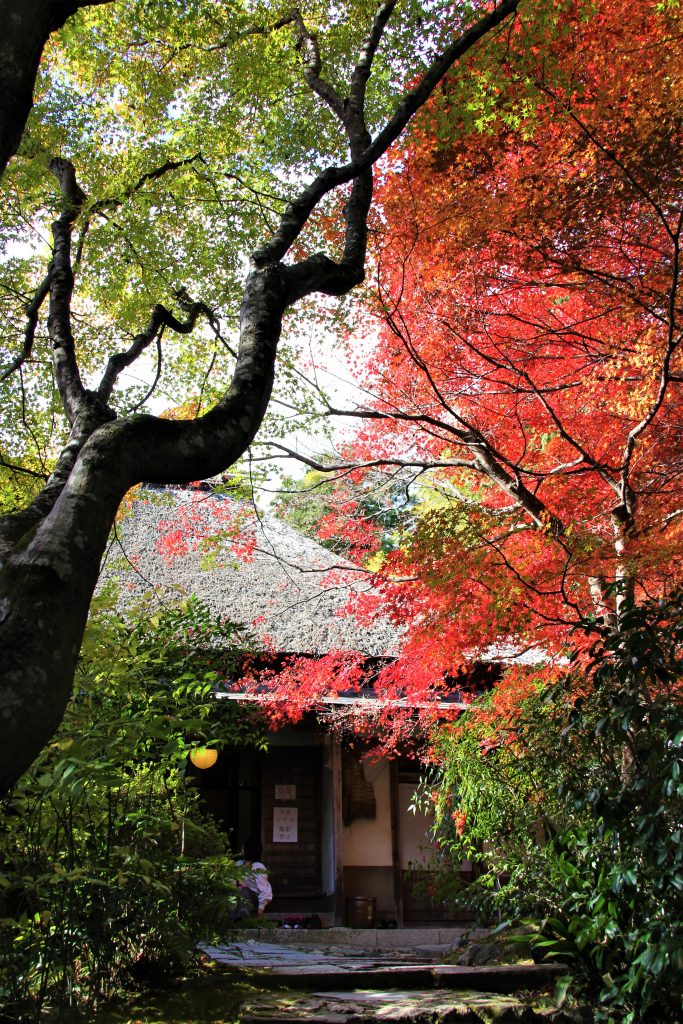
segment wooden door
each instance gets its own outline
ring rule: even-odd
[[[267,868],[275,897],[316,897],[322,895],[321,779],[321,761],[319,748],[280,748],[274,747],[264,757],[262,768],[262,828],[263,860]]]

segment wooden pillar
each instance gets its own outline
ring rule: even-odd
[[[391,825],[391,840],[393,875],[393,893],[397,925],[402,928],[404,921],[402,873],[400,854],[399,831],[400,827],[399,816],[398,767],[396,760],[392,759],[390,763],[390,803]]]
[[[342,855],[342,755],[340,742],[331,735],[330,740],[331,768],[332,772],[333,830],[334,899],[334,924],[339,925],[345,924],[345,904]]]

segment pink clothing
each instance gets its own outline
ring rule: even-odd
[[[243,866],[248,869],[242,882],[241,887],[245,888],[256,897],[259,912],[263,911],[267,904],[271,902],[273,898],[272,889],[268,879],[267,869],[263,863],[259,861],[250,862],[238,861],[238,866]]]

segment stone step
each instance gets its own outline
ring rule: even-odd
[[[416,956],[408,950],[368,950],[346,946],[301,946],[248,941],[217,946],[199,945],[203,952],[228,971],[256,978],[260,987],[329,990],[376,989],[465,989],[502,993],[543,988],[568,971],[564,965],[523,963],[507,965],[465,966],[445,964],[426,953]]]
[[[461,926],[438,926],[408,927],[392,929],[364,929],[336,926],[322,929],[267,928],[235,929],[234,941],[252,941],[279,944],[341,946],[351,946],[368,949],[407,949],[419,947],[448,947],[457,941],[467,929]]]
[[[390,1024],[478,1024],[533,1024],[578,1024],[590,1020],[591,1014],[554,1008],[551,1001],[468,991],[454,993],[442,991],[410,991],[402,990],[383,992],[365,990],[348,992],[336,990],[305,993],[261,993],[245,1000],[240,1009],[240,1024],[363,1024],[368,1021]]]
[[[261,987],[325,991],[376,990],[406,989],[411,990],[449,989],[508,994],[525,990],[539,990],[553,983],[562,975],[567,973],[567,966],[559,964],[522,964],[498,966],[468,967],[445,965],[411,965],[405,964],[351,969],[331,964],[322,964],[318,967],[293,965],[259,968],[258,983]],[[241,973],[254,974],[254,967],[236,968]]]

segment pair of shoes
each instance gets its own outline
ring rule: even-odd
[[[281,927],[288,929],[298,929],[302,927],[302,918],[296,917],[287,917],[282,923]]]
[[[322,923],[320,917],[316,914],[305,917],[290,917],[285,919],[281,926],[288,929],[314,930],[322,928]]]

